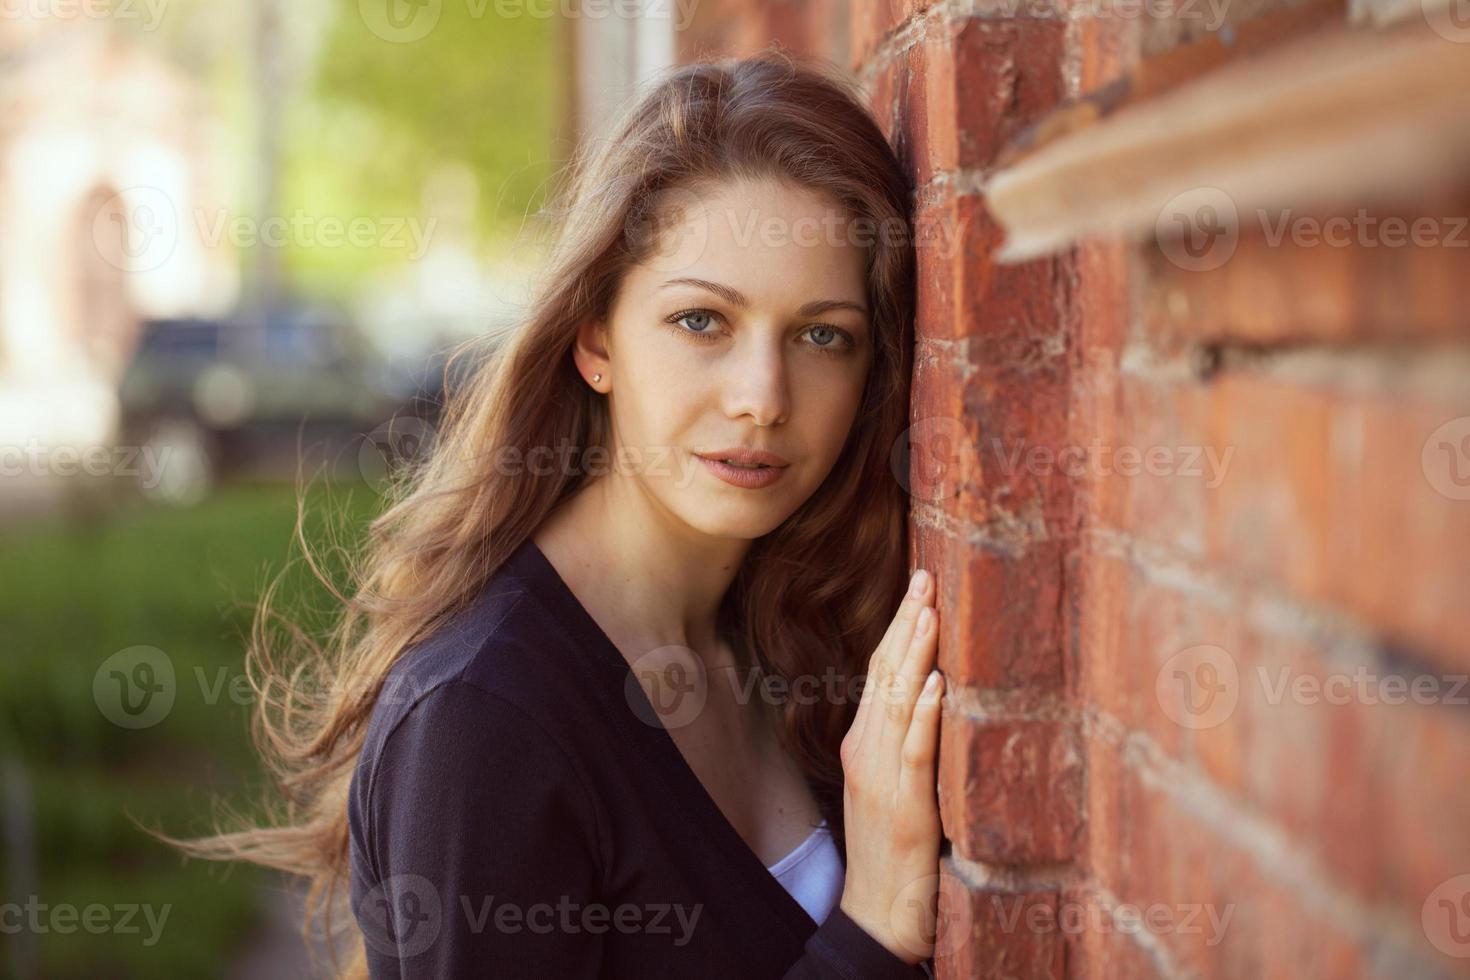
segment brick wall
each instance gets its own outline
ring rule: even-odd
[[[1182,18],[1059,17],[1044,4],[908,0],[798,3],[710,0],[679,52],[744,54],[769,42],[842,60],[857,74],[917,187],[921,235],[915,390],[916,493],[911,514],[915,560],[939,573],[942,662],[950,684],[941,745],[940,799],[945,833],[941,977],[1388,977],[1468,975],[1470,942],[1470,685],[1460,686],[1470,655],[1470,373],[1460,283],[1468,250],[1286,247],[1243,232],[1233,259],[1212,273],[1186,273],[1156,245],[1089,239],[1047,258],[1000,266],[991,257],[1004,236],[986,211],[984,188],[1005,145],[1064,101],[1095,91],[1147,59],[1183,51],[1199,32]],[[1399,208],[1405,218],[1470,214],[1465,194]],[[1273,11],[1256,2],[1227,8],[1229,31]]]

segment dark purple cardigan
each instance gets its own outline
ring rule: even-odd
[[[721,812],[662,725],[641,721],[633,706],[656,718],[624,658],[529,537],[466,608],[399,659],[374,710],[349,795],[352,900],[373,977],[669,978],[907,980],[930,975],[924,965],[908,966],[836,907],[820,926],[773,876]]]

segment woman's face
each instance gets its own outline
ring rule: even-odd
[[[625,275],[603,334],[593,324],[584,330],[577,357],[585,377],[601,372],[595,386],[609,395],[613,451],[626,453],[618,475],[630,477],[653,502],[690,527],[713,536],[753,539],[773,530],[817,490],[839,455],[854,421],[874,352],[865,293],[865,251],[849,236],[845,213],[826,198],[788,184],[764,180],[726,183],[696,192],[680,189],[665,194],[659,248]],[[787,462],[769,485],[750,487],[729,482],[700,457],[739,447],[769,451]]]

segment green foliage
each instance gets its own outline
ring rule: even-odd
[[[281,211],[372,220],[415,219],[428,230],[423,194],[426,180],[443,164],[464,165],[477,179],[479,190],[474,214],[464,216],[477,234],[490,240],[514,235],[526,215],[535,211],[553,168],[553,143],[560,110],[559,19],[531,15],[501,16],[494,0],[443,0],[435,27],[420,39],[398,43],[374,34],[359,12],[358,0],[332,0],[338,13],[328,28],[314,78],[306,80],[286,111]],[[406,228],[399,244],[375,244],[366,248],[295,248],[288,257],[293,271],[316,279],[365,272],[376,265],[410,259],[419,243]]]
[[[39,901],[52,907],[132,904],[171,907],[159,941],[145,946],[146,933],[41,931],[42,974],[48,977],[219,976],[251,929],[263,876],[252,868],[193,861],[144,834],[139,825],[181,837],[205,834],[218,814],[217,800],[248,814],[264,783],[247,736],[251,697],[242,681],[244,643],[259,590],[291,563],[279,593],[282,611],[320,635],[334,617],[329,595],[300,562],[291,535],[295,517],[294,488],[287,485],[249,484],[223,488],[213,499],[185,511],[127,508],[105,523],[81,527],[57,523],[21,530],[7,526],[0,556],[0,621],[5,623],[5,651],[0,660],[0,754],[21,758],[31,787]],[[93,679],[112,653],[135,644],[156,647],[170,659],[176,676],[176,700],[164,720],[148,728],[129,731],[108,721],[94,697]],[[372,490],[359,484],[327,498],[316,491],[307,500],[306,532],[336,583],[346,584],[340,556],[326,550],[332,541],[351,547],[382,503]],[[10,965],[0,956],[0,976]]]

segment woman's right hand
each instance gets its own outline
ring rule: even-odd
[[[841,746],[844,786],[847,869],[840,907],[857,924],[907,963],[918,963],[933,954],[937,913],[938,858],[941,834],[935,772],[943,678],[934,670],[935,684],[925,688],[938,648],[934,577],[920,569],[872,658],[855,719]]]

